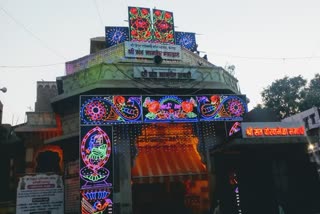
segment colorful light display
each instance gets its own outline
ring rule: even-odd
[[[197,100],[199,104],[198,108],[200,115],[200,120],[204,121],[205,120],[221,120],[238,121],[242,121],[244,115],[247,111],[247,106],[245,101],[245,97],[230,95],[213,95],[209,96],[197,96]]]
[[[80,126],[81,133],[80,154],[81,157],[80,162],[80,169],[79,173],[80,179],[81,210],[82,214],[101,213],[112,213],[112,199],[111,195],[113,186],[113,173],[112,136],[112,126]]]
[[[106,26],[105,28],[106,48],[113,46],[117,44],[122,43],[125,41],[129,41],[129,28],[127,27],[112,27]]]
[[[195,33],[183,32],[177,32],[176,30],[175,35],[175,44],[180,45],[193,52],[197,50],[197,46],[196,42]]]
[[[149,42],[152,41],[152,26],[150,9],[148,8],[132,7],[128,7],[129,21],[130,40],[133,41],[145,41]]]
[[[81,101],[80,99],[81,105],[80,110],[81,124],[106,124],[114,122],[141,122],[141,97],[127,96],[111,96],[101,97],[85,96],[81,96]]]
[[[113,210],[112,205],[113,203],[111,199],[111,190],[109,189],[99,189],[95,190],[82,190],[80,194],[82,199],[81,202],[82,206],[81,207],[81,213],[84,214],[90,214],[97,213],[101,214],[106,213],[110,214]]]
[[[155,42],[164,43],[174,44],[174,35],[175,37],[174,30],[174,24],[173,13],[171,12],[155,9],[153,11],[153,24],[154,36],[154,40]]]
[[[198,121],[197,108],[196,109],[197,103],[195,97],[173,96],[166,96],[158,97],[160,96],[144,97],[143,100],[143,104],[144,122],[153,122],[155,121],[170,122],[174,121],[179,122],[194,122]]]
[[[116,95],[112,96],[81,96],[80,103],[80,120],[82,125],[102,125],[122,123],[162,122],[185,122],[210,121],[242,121],[244,115],[247,111],[247,106],[245,102],[245,96],[241,95],[216,95],[186,96],[166,95],[168,96],[127,96]]]
[[[241,129],[241,123],[239,122],[235,122],[231,128],[230,127],[229,133],[229,137],[235,134],[236,133],[238,133]]]

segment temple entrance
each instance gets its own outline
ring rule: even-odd
[[[194,133],[192,124],[150,124],[142,129],[141,134],[137,139],[136,146],[138,151],[134,163],[132,170],[132,182],[133,214],[140,214],[149,213],[202,214],[209,210],[209,200],[208,175],[206,167],[201,160],[201,157],[198,151],[198,138]]]

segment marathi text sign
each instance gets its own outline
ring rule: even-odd
[[[248,138],[267,137],[288,137],[305,136],[305,129],[303,124],[297,123],[272,122],[268,123],[260,123],[256,122],[258,123],[243,123],[241,124],[242,130],[242,134],[244,138]]]
[[[16,213],[20,214],[43,213],[58,214],[64,213],[64,197],[62,177],[57,175],[36,174],[38,175],[27,176],[21,177],[19,183],[17,191],[17,196]]]
[[[125,56],[133,58],[131,57],[137,58],[135,57],[142,58],[154,58],[154,56],[160,56],[164,59],[179,60],[181,60],[181,46],[177,45],[170,45],[154,43],[140,42],[125,42]]]

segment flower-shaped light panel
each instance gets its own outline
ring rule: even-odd
[[[129,22],[130,40],[133,41],[144,41],[148,42],[152,41],[152,26],[150,9],[148,8],[132,7],[128,7],[129,18]]]
[[[156,122],[154,121],[163,122],[170,122],[174,121],[179,122],[196,122],[198,119],[196,106],[197,106],[196,98],[191,96],[179,96],[170,95],[166,96],[157,96],[143,97],[143,106],[144,122]]]
[[[173,13],[171,12],[155,9],[153,11],[153,23],[154,37],[154,41],[156,42],[163,43],[174,44],[174,24]]]

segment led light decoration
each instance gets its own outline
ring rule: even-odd
[[[238,133],[241,129],[241,123],[239,122],[235,122],[231,128],[230,127],[229,133],[229,137],[235,134],[236,133]]]
[[[197,105],[195,97],[190,97],[176,96],[168,96],[160,97],[156,96],[148,97],[143,97],[143,104],[144,122],[156,122],[154,121],[171,122],[173,121],[178,122],[194,122],[198,121],[197,111],[196,107]]]
[[[177,32],[176,30],[175,35],[175,44],[180,45],[193,52],[197,50],[196,40],[195,35],[195,33],[183,32]]]
[[[174,44],[174,24],[173,13],[171,12],[155,9],[153,11],[153,24],[154,36],[154,40],[155,42],[164,43]]]
[[[102,214],[106,213],[113,214],[112,205],[113,177],[113,171],[112,126],[87,126],[81,125],[80,128],[80,169],[79,173],[80,179],[81,214],[85,214]]]
[[[106,48],[116,45],[125,41],[129,41],[129,28],[127,27],[112,27],[106,26],[105,28]]]
[[[82,204],[81,209],[82,214],[91,214],[95,213],[99,214],[108,213],[112,213],[112,205],[113,203],[111,199],[111,193],[110,189],[99,189],[95,190],[82,190],[80,194],[82,198],[81,203]]]
[[[82,188],[88,187],[103,186],[112,186],[112,177],[108,168],[112,167],[112,161],[109,161],[111,154],[112,150],[111,145],[111,141],[107,133],[97,126],[89,130],[88,130],[84,136],[81,141],[80,154],[81,152],[81,165],[80,174],[81,180],[80,185],[81,183]],[[92,127],[82,127],[82,131],[86,131],[87,129]]]
[[[151,16],[150,9],[146,8],[134,7],[128,7],[129,21],[130,40],[133,41],[144,41],[148,42],[152,41],[152,29]]]
[[[81,103],[80,112],[81,124],[105,124],[123,122],[141,122],[141,97],[139,96],[136,97],[132,96],[111,96],[101,97],[85,96],[81,96]]]
[[[235,171],[231,171],[229,175],[229,182],[231,186],[234,191],[235,201],[235,206],[237,210],[237,212],[238,214],[242,214],[241,204],[240,197],[239,185],[237,173]]]
[[[200,120],[217,120],[224,121],[222,120],[229,121],[242,121],[244,115],[247,111],[247,106],[245,101],[245,97],[243,97],[232,95],[212,95],[210,96],[197,96],[199,115],[200,113]]]

